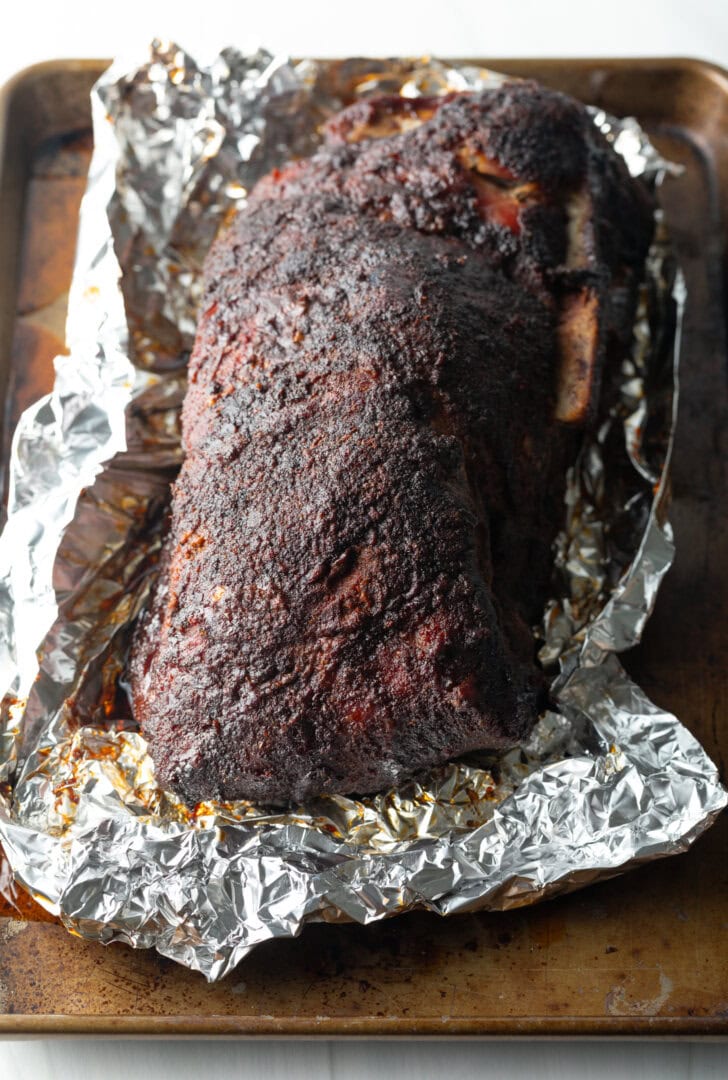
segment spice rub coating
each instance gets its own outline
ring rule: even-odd
[[[576,357],[591,381],[581,397],[590,401],[610,339],[632,318],[635,285],[652,228],[649,202],[595,131],[581,105],[528,84],[414,104],[390,99],[354,106],[331,123],[326,144],[315,156],[265,177],[207,258],[205,291],[183,413],[185,462],[174,488],[170,528],[152,600],[136,631],[130,659],[133,712],[149,741],[159,780],[189,802],[240,797],[276,805],[328,792],[373,792],[470,749],[512,746],[527,734],[547,696],[531,632],[549,592],[552,541],[561,522],[565,472],[578,447],[579,429],[557,420],[567,311],[588,289],[595,330],[593,355]],[[622,225],[604,211],[623,203]],[[619,280],[620,304],[610,306],[610,291]],[[552,151],[561,132],[563,153]]]

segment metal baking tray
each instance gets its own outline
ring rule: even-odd
[[[645,866],[625,876],[543,904],[514,911],[442,918],[417,912],[368,927],[315,924],[294,941],[278,940],[259,946],[226,980],[214,985],[154,953],[77,940],[26,897],[0,898],[0,1034],[426,1036],[728,1036],[728,815],[723,815],[687,854]],[[531,77],[620,115],[636,114],[666,156],[686,166],[682,178],[666,182],[662,200],[690,291],[684,333],[681,403],[672,477],[677,556],[641,645],[624,659],[631,674],[656,702],[678,714],[724,771],[728,749],[728,622],[725,617],[728,580],[726,333],[725,231],[728,208],[728,73],[707,63],[682,59],[587,60],[478,60],[472,62]],[[52,358],[61,348],[78,210],[91,150],[88,90],[106,65],[103,61],[54,61],[22,71],[5,89],[0,105],[0,379],[0,443],[6,460],[12,426],[19,410],[52,385]]]

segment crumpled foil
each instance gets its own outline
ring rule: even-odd
[[[124,693],[124,663],[132,622],[149,596],[173,475],[180,462],[179,414],[195,327],[202,261],[219,224],[240,205],[257,178],[278,163],[316,148],[320,123],[343,103],[366,93],[397,92],[410,96],[494,85],[505,78],[477,68],[426,61],[289,61],[229,49],[203,67],[174,45],[157,41],[139,67],[112,66],[93,90],[95,150],[84,200],[68,321],[69,357],[58,357],[55,390],[23,415],[13,442],[8,524],[0,540],[0,674],[5,691],[0,740],[0,835],[18,881],[73,931],[86,937],[152,948],[215,979],[230,971],[254,945],[268,938],[296,935],[309,920],[369,922],[419,906],[442,914],[525,905],[686,848],[728,801],[714,766],[692,735],[628,679],[615,654],[637,642],[674,552],[666,518],[667,476],[677,397],[678,326],[685,290],[660,219],[641,296],[633,349],[604,391],[602,413],[569,476],[564,528],[555,553],[561,582],[544,615],[542,656],[560,710],[542,716],[527,744],[505,753],[472,755],[418,777],[403,788],[367,798],[328,797],[285,811],[269,812],[246,802],[203,804],[191,810],[157,786],[145,742],[133,724]],[[617,121],[594,109],[592,116],[634,173],[656,184],[669,169],[633,120]]]

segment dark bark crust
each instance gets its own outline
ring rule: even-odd
[[[183,415],[186,460],[175,487],[169,537],[154,597],[136,632],[130,663],[134,713],[149,741],[159,780],[189,801],[245,797],[273,804],[328,792],[373,792],[468,750],[508,746],[526,736],[546,698],[529,626],[538,619],[549,590],[552,542],[563,517],[564,476],[580,434],[556,420],[564,300],[587,288],[599,315],[586,395],[593,395],[610,336],[624,340],[633,313],[635,285],[651,232],[650,201],[597,133],[580,104],[530,84],[414,104],[387,100],[355,106],[330,125],[327,144],[316,156],[266,177],[207,258],[205,294]],[[588,203],[575,261],[569,205],[576,196]]]

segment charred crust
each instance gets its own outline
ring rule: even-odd
[[[129,665],[134,713],[149,741],[159,779],[189,801],[245,797],[274,805],[326,792],[371,792],[471,749],[509,746],[525,736],[548,697],[530,631],[549,593],[552,541],[561,522],[565,472],[580,439],[558,419],[559,378],[575,392],[574,411],[587,410],[610,340],[628,341],[639,269],[651,236],[651,205],[575,101],[532,84],[522,83],[422,105],[394,99],[359,104],[329,124],[328,144],[309,160],[292,164],[261,180],[244,210],[211,249],[183,416],[185,462],[174,490],[170,530],[154,597],[136,632]],[[582,294],[596,298],[580,312],[579,333],[594,344],[581,384],[562,371],[565,299]],[[568,208],[576,192],[582,200],[578,215]]]

